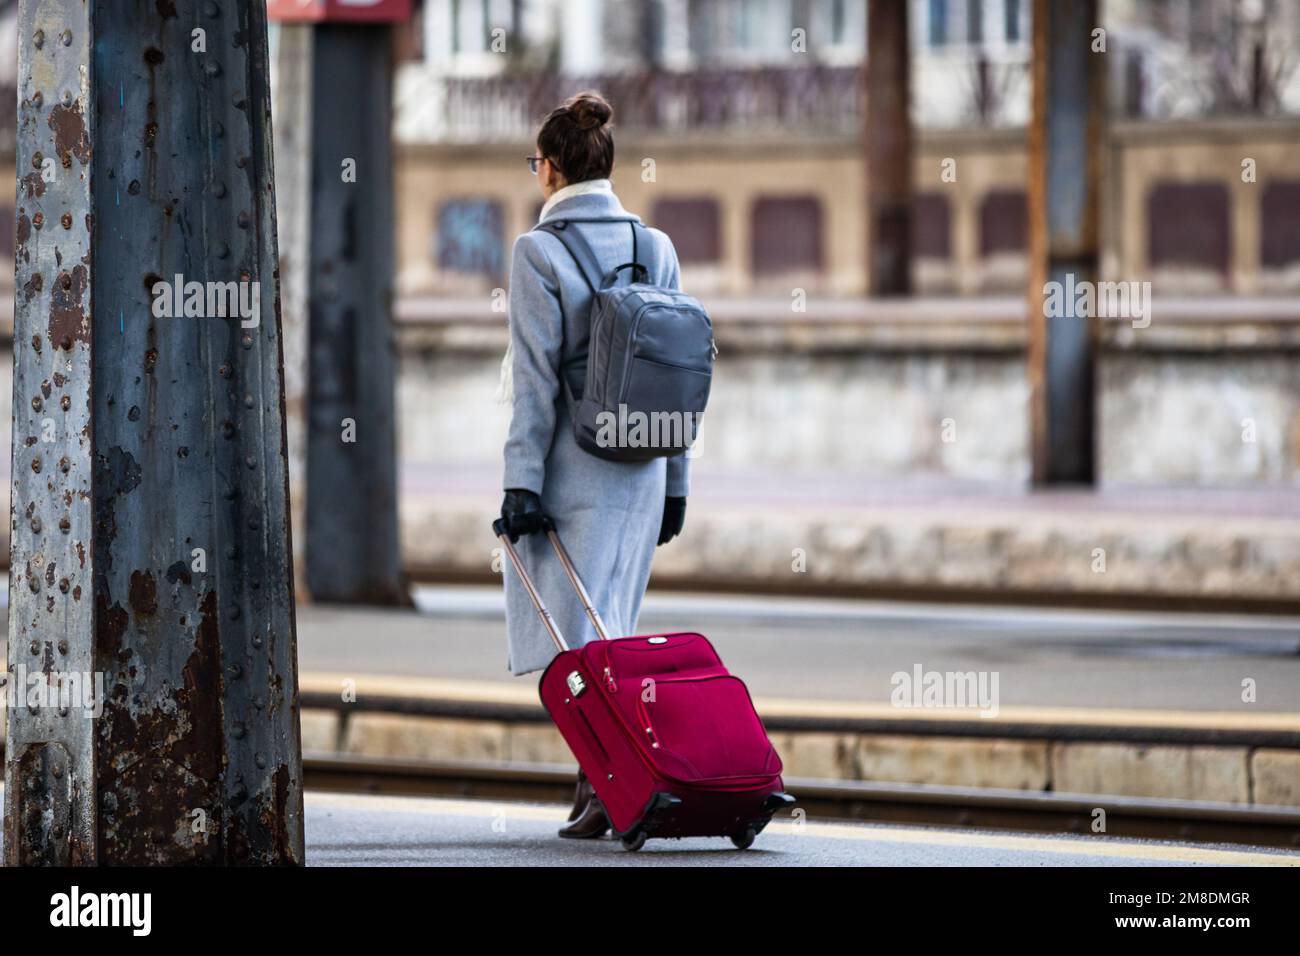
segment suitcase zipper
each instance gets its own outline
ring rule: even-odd
[[[645,732],[652,748],[655,749],[660,749],[660,744],[655,732],[643,699],[638,695],[637,704],[637,709],[638,715],[643,723]]]

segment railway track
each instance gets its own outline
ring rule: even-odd
[[[1261,807],[1145,798],[1046,793],[997,789],[786,778],[786,788],[799,799],[793,811],[815,818],[884,823],[1076,834],[1213,843],[1228,843],[1294,849],[1300,848],[1300,809]],[[567,765],[413,761],[382,758],[338,757],[308,754],[304,758],[305,783],[308,789],[402,795],[453,796],[474,799],[564,803],[571,799],[575,769]],[[1104,821],[1104,831],[1093,829]]]

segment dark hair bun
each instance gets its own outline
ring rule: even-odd
[[[612,107],[600,94],[593,91],[583,91],[570,98],[564,106],[578,129],[586,131],[598,128],[606,124],[611,120],[613,113]]]
[[[568,184],[609,177],[614,164],[614,142],[610,123],[613,113],[612,107],[599,93],[592,90],[584,90],[571,97],[550,112],[540,128],[537,139],[538,152],[549,159]]]

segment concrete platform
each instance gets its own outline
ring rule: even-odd
[[[566,816],[562,806],[419,798],[307,793],[306,802],[307,864],[315,866],[1098,866],[1299,866],[1300,853],[1268,851],[1232,846],[1208,846],[1084,837],[1061,837],[819,822],[774,822],[748,851],[737,851],[725,839],[650,840],[639,853],[627,853],[614,840],[564,841],[554,835]]]
[[[725,839],[650,840],[641,851],[630,853],[609,837],[593,841],[559,840],[555,832],[564,822],[567,808],[557,805],[307,792],[304,799],[307,865],[393,867],[434,866],[679,866],[698,867],[721,866],[1218,866],[1300,867],[1300,853],[1230,845],[1204,845],[1089,837],[1051,836],[948,829],[820,822],[813,820],[774,821],[748,850],[738,851]]]

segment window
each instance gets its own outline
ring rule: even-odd
[[[721,231],[719,205],[711,197],[695,198],[670,198],[657,200],[653,207],[652,220],[655,226],[671,236],[681,264],[714,263],[721,261]]]
[[[1020,21],[1020,0],[1004,0],[1004,35],[1007,43],[1012,44],[1017,43],[1021,40]]]
[[[760,280],[774,274],[809,271],[820,272],[822,268],[822,219],[820,203],[815,196],[761,198],[755,201],[752,212],[751,237],[751,261],[754,278]]]
[[[1159,183],[1150,191],[1147,204],[1148,240],[1148,258],[1152,266],[1178,266],[1206,269],[1226,274],[1228,266],[1230,227],[1227,188],[1220,182]]]
[[[1025,192],[1019,190],[995,189],[987,193],[980,206],[980,256],[988,256],[1000,253],[1016,253],[1025,251],[1027,247],[1027,204]]]
[[[1283,268],[1300,263],[1300,180],[1270,182],[1265,188],[1261,198],[1261,265],[1265,268]]]
[[[984,6],[982,0],[967,0],[966,10],[967,16],[967,42],[972,45],[982,45],[984,37],[983,32],[983,22]]]
[[[830,11],[830,35],[832,45],[840,45],[845,42],[846,20],[845,0],[832,0]]]
[[[919,259],[924,258],[946,260],[950,258],[951,215],[949,198],[942,193],[929,192],[916,195],[913,200],[913,222],[911,238],[912,254]]]
[[[941,46],[947,42],[947,0],[929,0],[928,33],[928,41],[930,46]]]

